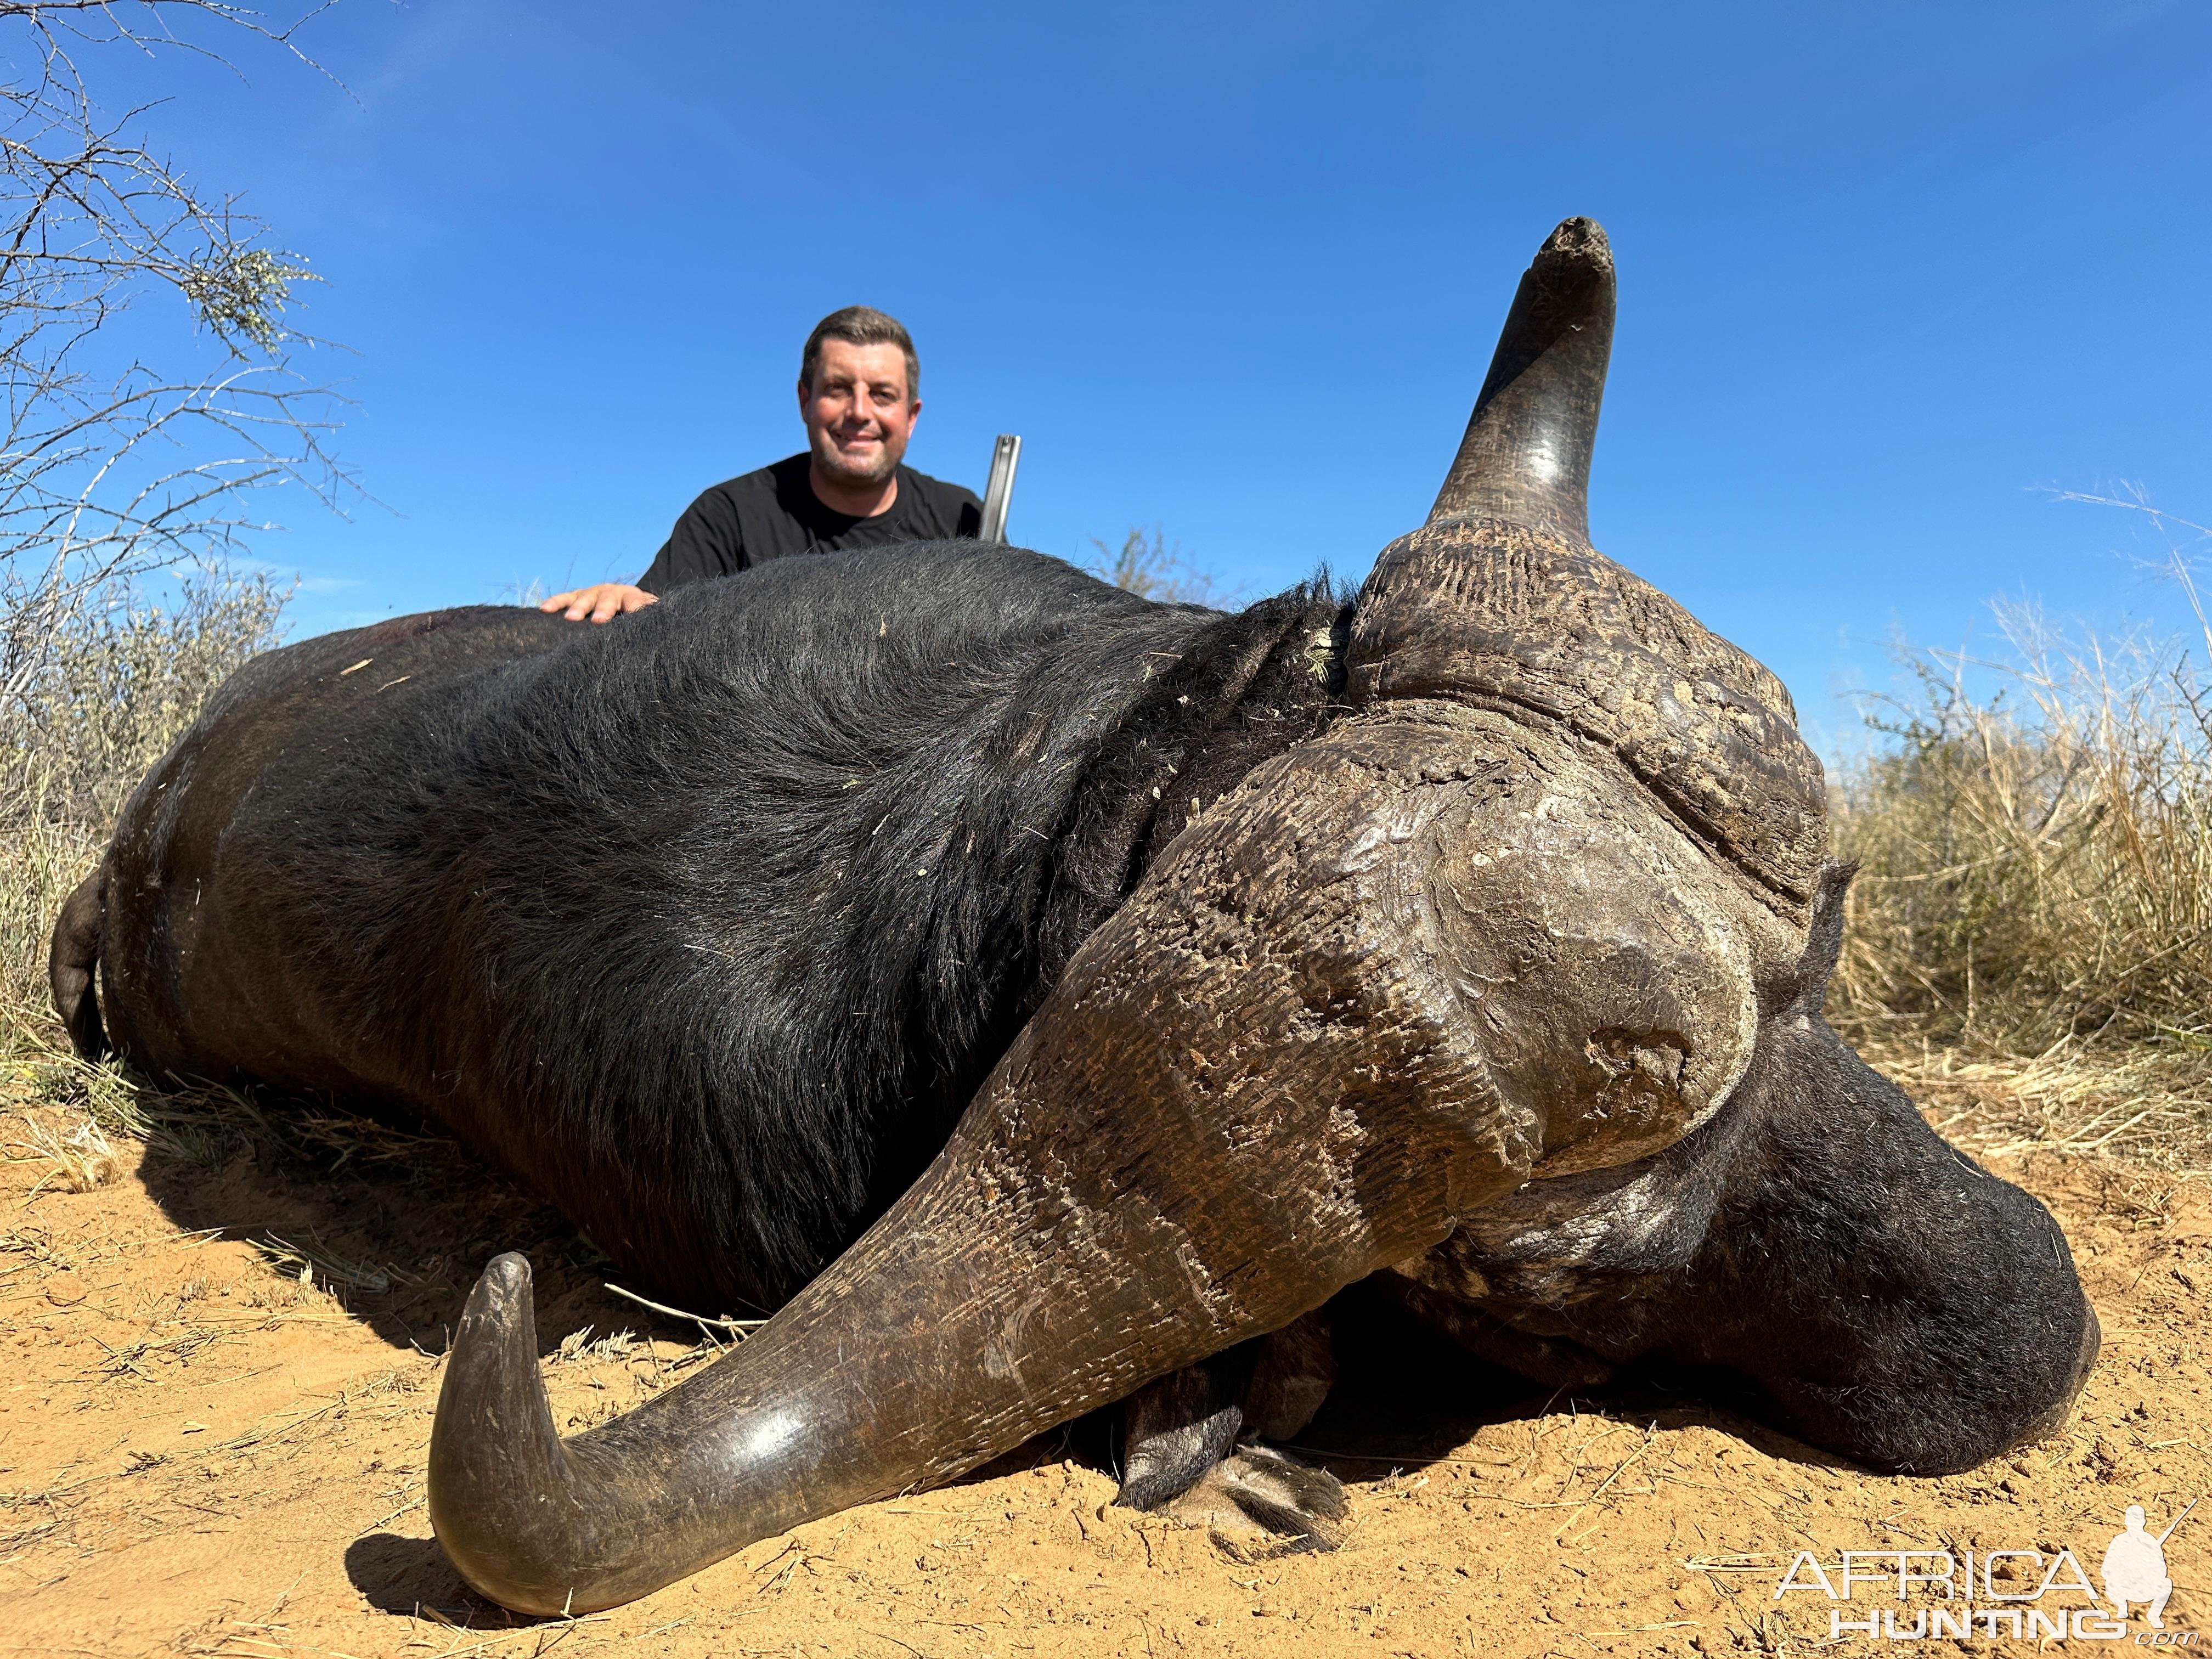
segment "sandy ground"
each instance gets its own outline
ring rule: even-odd
[[[2105,1354],[2063,1437],[1968,1474],[1937,1480],[1876,1479],[1759,1428],[1727,1408],[1649,1382],[1551,1400],[1371,1311],[1346,1314],[1346,1384],[1305,1437],[1353,1494],[1347,1543],[1335,1553],[1267,1559],[1170,1521],[1114,1510],[1104,1431],[1080,1427],[1040,1442],[965,1484],[845,1513],[766,1542],[634,1606],[576,1621],[519,1621],[465,1591],[429,1536],[422,1473],[446,1330],[476,1269],[500,1247],[532,1254],[554,1410],[572,1430],[604,1419],[713,1358],[680,1328],[608,1293],[590,1245],[440,1143],[397,1140],[316,1154],[251,1139],[118,1145],[108,1179],[80,1193],[27,1149],[21,1114],[0,1121],[15,1155],[0,1178],[0,1652],[42,1655],[428,1656],[981,1655],[1797,1653],[1830,1645],[1830,1603],[1818,1593],[1773,1595],[1797,1550],[1837,1572],[1842,1551],[2070,1548],[2093,1577],[2128,1503],[2143,1504],[2156,1531],[2212,1484],[2212,1401],[2199,1314],[2212,1273],[2212,1189],[2123,1163],[2042,1154],[2002,1165],[2058,1212],[2105,1324]],[[2196,1628],[2212,1560],[2212,1504],[2168,1540],[2172,1630]],[[1861,1583],[1845,1616],[1923,1608]],[[1948,1646],[1979,1653],[2033,1650],[2002,1631]],[[1997,1587],[2032,1588],[2008,1557]],[[2084,1598],[2054,1589],[2039,1606],[2079,1607]]]

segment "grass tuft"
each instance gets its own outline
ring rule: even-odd
[[[2005,648],[1990,659],[1918,657],[1913,695],[1878,709],[1873,721],[1890,741],[1832,781],[1833,835],[1838,855],[1857,861],[1844,951],[1831,994],[1831,1015],[1902,1081],[1953,1103],[1975,1099],[1975,1121],[2002,1127],[2001,1145],[2126,1152],[2176,1168],[2212,1164],[2212,697],[2190,650],[2147,637],[2113,641],[2063,634],[2024,607],[1997,607]]]
[[[21,1161],[41,1162],[53,1166],[33,1190],[52,1182],[70,1192],[89,1192],[113,1179],[118,1169],[114,1149],[98,1124],[86,1120],[58,1122],[49,1114],[28,1113],[21,1116],[22,1139],[10,1143],[8,1157]]]
[[[185,579],[166,604],[127,587],[108,591],[101,604],[70,617],[47,644],[35,676],[21,690],[0,690],[0,1055],[15,1061],[65,1046],[49,1005],[45,954],[61,900],[97,865],[120,808],[140,779],[191,723],[217,686],[249,658],[276,643],[284,595],[264,577],[215,571]]]

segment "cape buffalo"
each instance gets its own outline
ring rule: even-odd
[[[1384,550],[1352,605],[1316,585],[1231,615],[1143,602],[1033,553],[954,544],[784,562],[690,589],[603,629],[507,608],[440,612],[303,642],[249,664],[132,797],[102,868],[64,910],[52,960],[58,1006],[82,1047],[108,1038],[142,1067],[412,1107],[548,1196],[634,1274],[692,1307],[781,1307],[741,1349],[624,1418],[563,1442],[540,1384],[527,1265],[496,1258],[467,1300],[438,1402],[428,1500],[439,1539],[471,1584],[517,1610],[584,1612],[635,1597],[799,1521],[962,1472],[1084,1412],[1145,1391],[1127,1497],[1156,1503],[1231,1449],[1241,1407],[1293,1425],[1316,1392],[1295,1338],[1250,1348],[1370,1275],[1480,1351],[1541,1378],[1588,1379],[1645,1356],[1741,1372],[1791,1433],[1881,1469],[1955,1471],[2050,1430],[2081,1386],[2099,1338],[2061,1234],[2041,1206],[1946,1145],[1822,1020],[1846,875],[1826,864],[1823,776],[1773,676],[1588,544],[1585,490],[1614,312],[1611,252],[1595,223],[1569,220],[1524,275],[1462,447],[1425,524]]]

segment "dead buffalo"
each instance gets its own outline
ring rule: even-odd
[[[1612,256],[1595,224],[1562,224],[1523,278],[1462,448],[1425,525],[1384,550],[1354,605],[1304,589],[1233,616],[1139,601],[1040,556],[965,544],[786,562],[691,589],[604,629],[497,608],[438,613],[304,642],[246,667],[132,798],[100,873],[70,902],[54,945],[57,1002],[81,1046],[112,1042],[143,1067],[412,1107],[548,1196],[637,1277],[692,1306],[782,1308],[741,1350],[627,1417],[563,1442],[544,1404],[526,1263],[507,1255],[486,1268],[459,1324],[434,1429],[428,1505],[441,1541],[472,1585],[518,1610],[580,1612],[630,1599],[805,1518],[957,1474],[1076,1415],[1140,1391],[1127,1496],[1157,1502],[1232,1449],[1241,1404],[1279,1430],[1313,1404],[1297,1340],[1253,1346],[1369,1275],[1476,1349],[1542,1379],[1587,1380],[1644,1357],[1740,1372],[1793,1434],[1884,1470],[1959,1470],[2052,1428],[2081,1385],[2099,1339],[2058,1230],[2039,1205],[1943,1143],[1822,1021],[1845,875],[1826,865],[1822,775],[1772,675],[1588,545],[1585,491],[1613,313]]]

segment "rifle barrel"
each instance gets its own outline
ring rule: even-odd
[[[2202,1498],[2194,1498],[2189,1504],[2164,1532],[2159,1535],[2158,1541],[2162,1547]]]
[[[996,439],[983,505],[979,539],[986,543],[1004,543],[1007,539],[1006,529],[1022,441],[1018,435],[1000,434]]]

